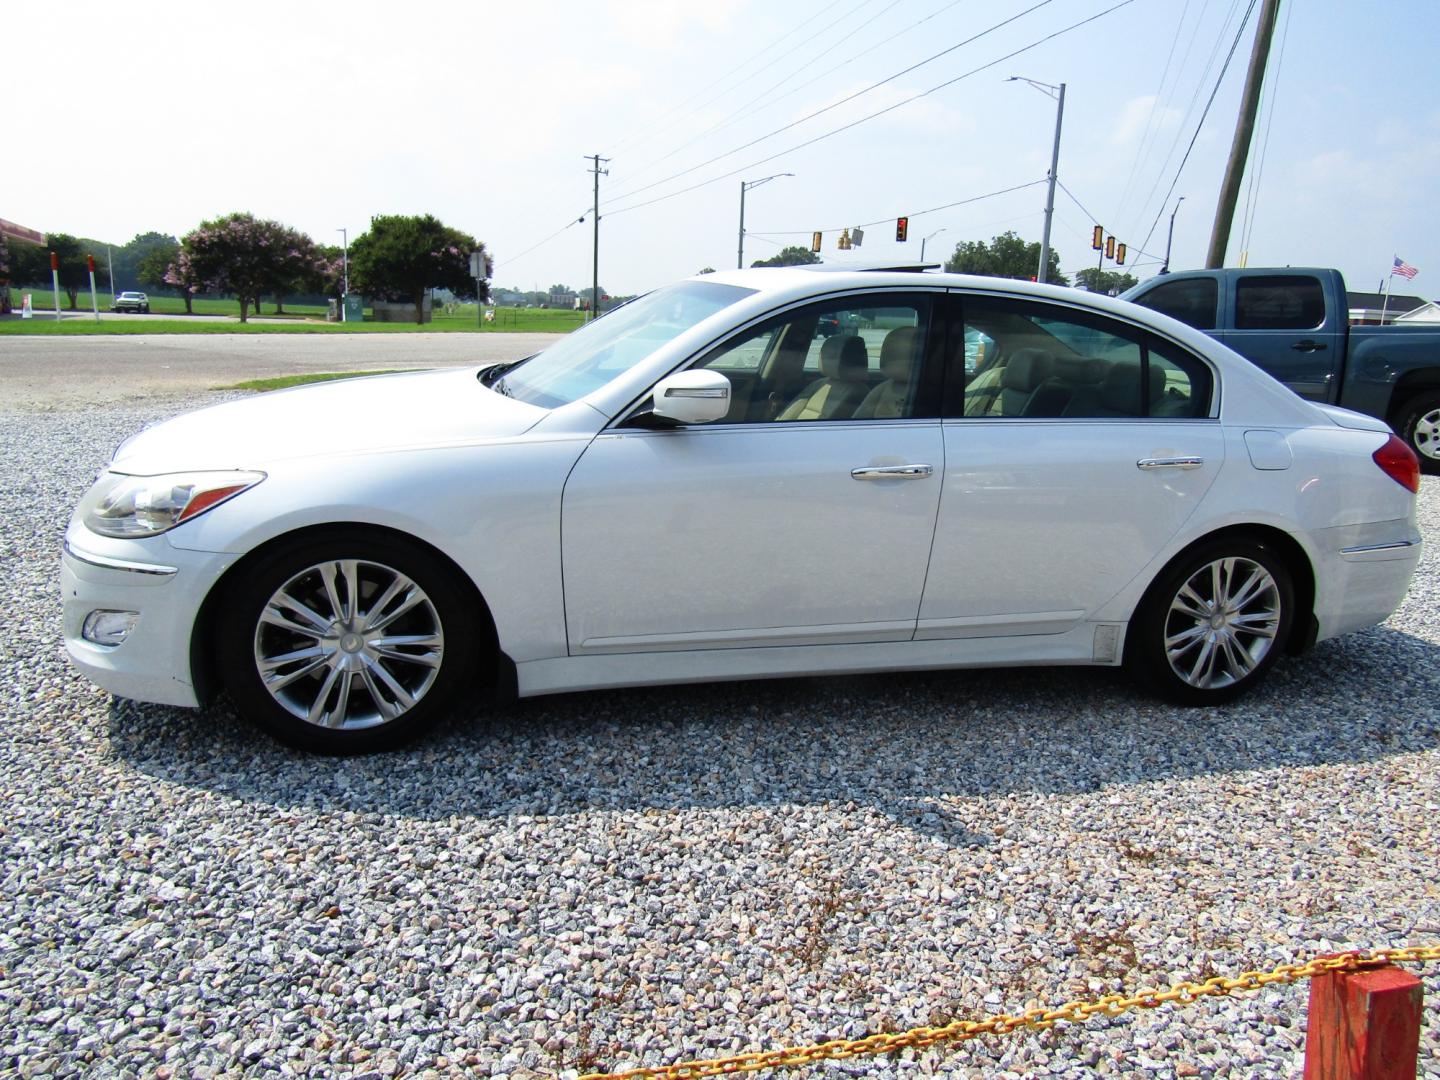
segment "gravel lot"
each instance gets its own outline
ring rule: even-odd
[[[251,732],[222,707],[202,714],[113,700],[69,670],[60,638],[57,563],[65,516],[118,441],[142,424],[210,399],[203,396],[0,414],[3,486],[0,790],[0,1072],[24,1076],[533,1075],[706,1056],[920,1024],[1290,961],[1319,951],[1440,941],[1440,483],[1427,479],[1421,505],[1429,551],[1407,605],[1387,624],[1282,664],[1261,692],[1223,711],[1180,711],[1152,703],[1112,672],[1008,671],[791,681],[573,695],[458,720],[406,753],[343,761],[298,756]],[[828,1075],[1267,1077],[1298,1075],[1306,991],[1290,988],[906,1056],[826,1066]],[[1421,1075],[1440,1078],[1440,967],[1429,968]]]

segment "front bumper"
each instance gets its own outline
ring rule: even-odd
[[[172,547],[162,536],[139,541],[109,540],[73,524],[66,538],[61,570],[64,640],[70,659],[90,681],[113,694],[138,701],[189,707],[199,706],[192,670],[191,643],[201,604],[236,556],[184,550]],[[134,611],[138,616],[127,638],[116,646],[99,645],[85,639],[81,633],[87,616],[95,610]]]

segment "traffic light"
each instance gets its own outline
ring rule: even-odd
[[[908,234],[908,217],[898,217],[896,225],[896,242],[906,242]]]
[[[1092,249],[1098,251],[1102,249],[1103,245],[1103,239],[1104,231],[1103,226],[1097,225],[1093,228]]]
[[[1113,259],[1115,255],[1115,239],[1112,235],[1106,238],[1105,249],[1105,257]]]
[[[1123,265],[1126,257],[1126,245],[1122,243],[1118,245],[1115,260],[1118,265]]]
[[[822,232],[816,231],[812,233],[811,252],[820,252],[822,243]]]

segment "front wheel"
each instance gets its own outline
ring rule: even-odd
[[[1422,472],[1433,475],[1440,474],[1440,391],[1429,391],[1418,394],[1407,401],[1398,416],[1397,431],[1400,436],[1417,454]]]
[[[274,551],[243,572],[226,595],[228,607],[219,639],[222,678],[242,713],[279,740],[302,749],[339,754],[361,753],[393,748],[416,737],[443,714],[476,664],[478,639],[475,615],[465,600],[468,592],[450,571],[421,550],[384,537],[350,541],[339,538],[302,541]]]
[[[1171,700],[1186,705],[1217,705],[1236,698],[1258,682],[1277,659],[1293,624],[1294,590],[1290,570],[1271,548],[1249,539],[1221,539],[1203,545],[1171,563],[1152,586],[1131,624],[1126,663],[1143,682]]]

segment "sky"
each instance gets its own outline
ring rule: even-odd
[[[1074,0],[551,0],[547,3],[309,4],[81,3],[65,6],[62,47],[7,49],[12,98],[23,88],[30,124],[9,127],[0,146],[0,217],[31,227],[122,243],[151,229],[180,236],[205,219],[241,209],[302,229],[322,244],[361,234],[375,213],[430,213],[484,241],[496,264],[492,285],[525,289],[589,285],[593,243],[591,154],[602,154],[599,282],[612,295],[639,292],[706,269],[736,266],[740,183],[786,173],[747,192],[745,264],[824,230],[822,259],[837,263],[897,259],[944,259],[959,241],[987,240],[1007,229],[1039,241],[1056,114],[1053,97],[1009,75],[1066,87],[1052,242],[1066,274],[1097,263],[1089,244],[1094,223],[1128,245],[1128,268],[1143,280],[1158,269],[1177,198],[1171,269],[1203,266],[1259,11],[1237,32],[1251,0]],[[1226,264],[1339,266],[1355,291],[1377,288],[1397,255],[1422,272],[1395,290],[1440,297],[1440,73],[1433,5],[1416,0],[1361,5],[1335,0],[1282,0],[1260,116]],[[861,249],[837,251],[839,229],[867,224]],[[896,244],[894,218],[909,215],[909,242]]]

